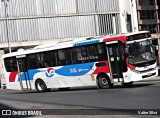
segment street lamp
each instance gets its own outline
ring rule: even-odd
[[[4,2],[5,14],[5,18],[6,32],[7,41],[8,43],[9,53],[11,53],[11,49],[9,37],[8,28],[8,4],[9,0],[2,0],[0,1]]]

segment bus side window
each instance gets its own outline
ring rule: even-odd
[[[83,60],[82,57],[83,57],[81,52],[77,52],[76,55],[77,53],[77,59],[76,57],[77,61],[76,59],[77,63]]]
[[[49,65],[45,59],[42,61],[42,67],[45,68],[49,67]]]
[[[56,67],[56,61],[57,59],[56,58],[55,51],[51,51],[51,53],[49,57],[50,57],[50,66],[54,67],[55,65]]]
[[[56,66],[56,60],[55,55],[55,51],[46,51],[48,52],[44,52],[42,53],[43,57],[42,55],[43,58],[41,60],[43,67],[44,68],[48,67],[52,67]]]
[[[16,62],[16,58],[14,57],[10,57],[5,59],[4,60],[5,67],[7,72],[11,72],[18,71]]]
[[[70,60],[69,57],[70,59],[70,54],[68,53],[68,49],[64,49],[62,50],[58,50],[57,53],[57,65],[60,66],[70,64]]]
[[[82,63],[82,56],[81,47],[73,47],[75,48],[71,48],[70,51],[71,59],[69,60],[72,60],[72,64],[75,64]]]
[[[106,49],[103,43],[97,45],[98,55],[98,61],[102,61],[107,59],[107,52],[104,50]]]
[[[72,64],[76,64],[78,62],[77,57],[77,55],[75,51],[76,49],[76,47],[70,49],[71,61]]]
[[[83,47],[78,47],[74,49],[74,53],[75,59],[76,64],[83,63],[87,62],[86,61],[86,49]]]
[[[37,67],[39,68],[43,68],[42,65],[43,53],[37,53]]]
[[[28,69],[34,69],[39,68],[39,63],[40,63],[38,59],[38,53],[33,53],[35,54],[31,54],[27,56],[28,62]]]
[[[89,58],[88,56],[90,62],[92,62],[97,61],[98,57],[98,53],[97,49],[96,44],[95,45],[91,45],[87,47],[88,54]]]
[[[79,47],[78,46],[75,50],[74,54],[75,56],[75,60],[76,64],[81,63],[82,62],[82,58],[83,56],[81,52],[81,48]]]
[[[58,50],[58,60],[59,58],[58,62],[58,66],[60,66],[64,65],[64,58],[65,60],[64,52],[62,50]]]
[[[66,65],[72,64],[71,53],[70,49],[66,49],[65,52],[66,61]]]

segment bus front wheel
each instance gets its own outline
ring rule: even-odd
[[[110,81],[108,77],[104,75],[100,75],[98,78],[98,87],[101,89],[111,88],[113,86],[110,82]]]
[[[38,92],[46,92],[48,90],[46,85],[44,81],[42,80],[37,80],[35,84],[35,86]]]

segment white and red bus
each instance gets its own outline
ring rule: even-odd
[[[72,87],[93,86],[97,86],[100,88],[108,88],[112,87],[116,83],[121,83],[125,86],[129,86],[133,84],[133,82],[150,78],[157,76],[158,72],[154,50],[149,32],[145,31],[130,33],[121,35],[105,37],[96,38],[94,39],[90,38],[78,39],[68,41],[55,44],[41,45],[29,50],[20,51],[6,54],[2,56],[3,61],[4,73],[8,89],[26,90],[35,89],[40,92],[48,91],[52,88],[67,89]]]

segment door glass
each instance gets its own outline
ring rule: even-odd
[[[121,64],[121,59],[119,47],[118,43],[114,43],[112,44],[108,44],[107,46],[109,54],[108,53],[109,57],[109,60],[111,73],[113,78],[122,78],[123,77],[122,73]]]
[[[23,90],[26,89],[31,89],[30,79],[29,78],[27,66],[27,62],[25,58],[23,59],[22,57],[21,59],[17,59],[19,68],[19,79],[21,86],[21,87]]]

